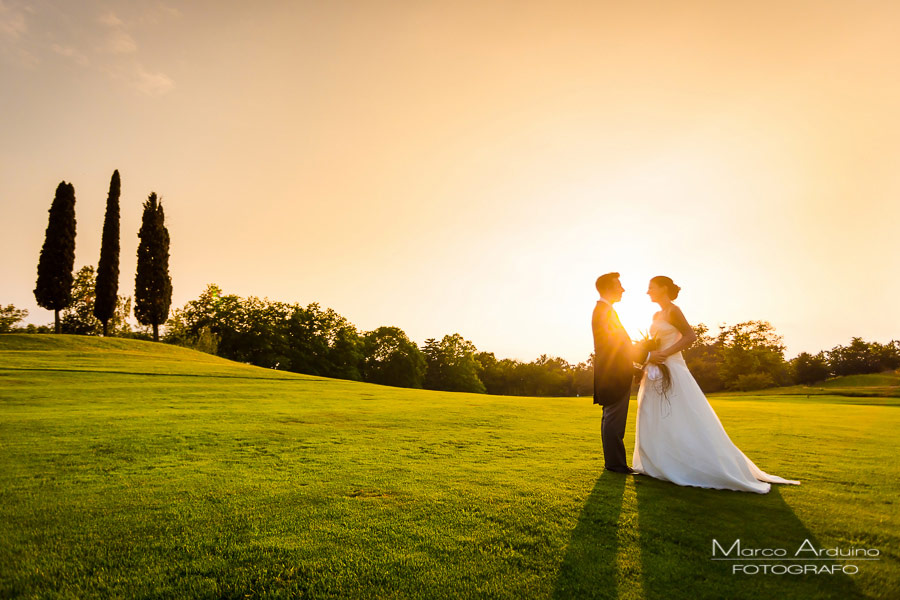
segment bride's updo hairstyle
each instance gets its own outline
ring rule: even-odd
[[[681,288],[674,283],[672,279],[666,276],[655,276],[650,280],[658,285],[666,288],[670,300],[675,300],[678,296],[679,292]]]

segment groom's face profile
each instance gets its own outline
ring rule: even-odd
[[[615,278],[603,293],[603,296],[608,302],[613,303],[620,301],[624,292],[625,291],[618,278]]]

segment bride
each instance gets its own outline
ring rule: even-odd
[[[788,480],[763,472],[734,445],[688,368],[681,352],[696,340],[696,335],[679,308],[671,302],[677,298],[680,289],[669,277],[657,276],[650,280],[648,295],[662,309],[654,315],[650,330],[651,338],[659,340],[659,350],[651,352],[648,358],[650,365],[644,372],[637,397],[638,407],[635,446],[632,463],[636,472],[681,485],[762,493],[769,493],[771,483],[799,485],[800,481]],[[671,385],[666,390],[661,370],[655,365],[667,365],[671,378]]]

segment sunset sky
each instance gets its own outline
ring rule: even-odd
[[[235,294],[332,307],[363,330],[395,324],[417,342],[455,332],[499,356],[531,360],[543,353],[581,362],[592,350],[590,323],[597,275],[619,270],[626,292],[618,310],[632,335],[647,327],[654,309],[644,293],[650,276],[668,274],[684,289],[678,301],[690,323],[731,324],[750,319],[769,320],[784,338],[789,356],[848,343],[852,335],[883,342],[900,337],[900,2],[549,2],[450,1],[192,2],[0,2],[0,304],[29,309],[28,323],[49,324],[53,314],[34,304],[36,267],[54,191],[62,179],[74,184],[77,201],[76,267],[97,264],[106,195],[114,168],[122,177],[122,238],[120,294],[132,295],[141,204],[152,190],[162,196],[170,233],[174,308],[198,296],[209,282]]]

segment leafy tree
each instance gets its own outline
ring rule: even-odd
[[[197,301],[188,304],[184,310],[191,320],[191,332],[199,344],[203,328],[207,327],[219,337],[218,350],[220,356],[269,368],[292,369],[291,358],[289,354],[289,342],[286,335],[286,324],[292,310],[289,305],[255,297],[241,298],[235,295],[224,295],[217,286],[209,286]]]
[[[137,254],[138,259],[135,283],[135,315],[139,323],[152,326],[154,342],[159,340],[158,327],[166,322],[171,302],[172,286],[168,270],[169,250],[169,234],[165,226],[164,213],[163,208],[155,193],[151,193],[144,205],[141,228],[138,235],[140,239]]]
[[[271,301],[254,297],[239,300],[235,322],[236,331],[227,338],[228,344],[226,349],[240,360],[269,368],[282,369],[292,369],[289,340],[285,334],[287,321],[293,308],[285,303]]]
[[[746,321],[730,327],[722,326],[717,341],[722,358],[719,368],[719,374],[727,388],[747,390],[788,384],[790,380],[787,365],[784,359],[784,348],[781,336],[777,335],[771,324],[764,321]]]
[[[522,365],[520,369],[524,374],[523,379],[530,395],[542,396],[575,396],[574,382],[575,376],[573,367],[562,358],[545,355],[541,355],[537,360]]]
[[[28,311],[24,309],[16,309],[14,305],[10,304],[4,307],[0,304],[0,333],[7,333],[12,331],[14,326],[28,315]]]
[[[900,341],[893,339],[890,343],[886,344],[873,343],[873,351],[877,356],[882,370],[894,370],[900,368]]]
[[[427,368],[425,380],[425,387],[429,389],[484,393],[486,389],[478,376],[480,365],[475,358],[476,347],[472,343],[465,340],[460,334],[456,333],[451,335],[445,335],[440,342],[432,339],[427,340],[422,350],[426,360]]]
[[[55,332],[60,333],[60,312],[72,302],[71,289],[73,278],[76,227],[75,210],[75,194],[73,185],[64,181],[57,186],[55,197],[49,210],[49,220],[38,266],[38,277],[34,293],[38,305],[46,309],[54,311]]]
[[[422,388],[426,367],[424,355],[402,330],[396,327],[380,327],[368,333],[363,337],[363,355],[362,374],[365,381],[386,385],[413,388]]]
[[[78,270],[75,276],[72,288],[72,303],[61,313],[61,331],[68,334],[89,335],[98,335],[102,330],[102,323],[94,316],[96,275],[93,266],[87,265]]]
[[[592,394],[593,390],[593,365],[594,355],[592,352],[588,360],[577,364],[574,368],[574,391],[577,396],[587,396]],[[634,385],[636,385],[640,382],[636,379]]]
[[[48,325],[43,325],[37,326],[33,324],[29,324],[23,328],[19,328],[17,331],[24,333],[33,334],[38,334],[53,333],[54,329]]]
[[[227,356],[222,351],[230,345],[225,339],[236,332],[238,314],[241,300],[235,295],[224,296],[220,287],[210,283],[197,299],[188,302],[183,308],[174,310],[166,324],[165,342],[192,347],[198,340],[204,327],[217,337],[220,355]]]
[[[810,385],[824,380],[828,378],[830,373],[827,359],[822,351],[814,356],[804,351],[791,361],[795,382],[806,385]]]
[[[499,359],[491,352],[478,352],[475,357],[481,366],[479,376],[489,394],[529,396],[578,396],[591,395],[593,388],[593,355],[585,362],[573,365],[560,358],[543,355],[534,361],[527,363],[512,359]]]
[[[93,266],[87,265],[77,271],[72,288],[73,301],[61,314],[61,331],[68,334],[89,335],[100,335],[103,331],[103,324],[94,315],[96,296],[96,274]],[[127,320],[131,310],[131,298],[117,296],[115,308],[112,316],[108,322],[108,331],[124,333],[131,332]]]
[[[331,377],[356,380],[361,379],[360,366],[363,356],[363,343],[355,327],[343,317],[330,308],[324,310],[316,303],[312,303],[305,308],[298,305],[294,306],[287,323],[292,370],[299,372]]]
[[[879,372],[881,368],[877,357],[872,351],[871,346],[860,337],[854,337],[848,346],[836,346],[828,353],[829,361],[832,371],[836,376],[840,376]]]
[[[520,363],[509,359],[498,360],[493,352],[478,352],[475,357],[481,367],[479,377],[485,387],[487,394],[517,395],[516,389],[521,387],[514,369]]]
[[[725,388],[720,372],[720,367],[722,363],[722,349],[717,339],[709,335],[707,326],[702,323],[692,326],[698,339],[690,347],[683,351],[683,356],[688,367],[698,384],[704,392],[708,393],[720,391]]]
[[[361,380],[360,366],[363,356],[362,340],[355,326],[332,310],[327,309],[340,318],[334,330],[334,334],[329,341],[328,359],[323,372],[325,376],[353,380]]]
[[[288,312],[286,306],[279,303],[271,303],[254,298],[244,299],[232,294],[226,295],[216,284],[209,284],[196,300],[189,301],[183,308],[174,310],[166,324],[165,341],[209,352],[215,347],[214,353],[227,358],[270,368],[290,369],[283,347],[280,352],[273,350],[275,327],[278,321],[286,319]],[[286,340],[280,343],[286,348]]]
[[[183,309],[176,309],[167,323],[166,341],[194,348],[201,344],[208,348],[214,339],[217,354],[230,359],[266,367],[324,376],[358,380],[363,351],[361,339],[355,327],[332,309],[322,309],[316,302],[306,307],[252,297],[242,298],[235,295],[224,295],[218,286],[209,285],[197,300],[188,302]],[[202,339],[204,329],[208,330],[210,337],[205,343]]]
[[[111,178],[104,221],[100,257],[97,270],[95,300],[93,311],[94,316],[102,322],[102,332],[105,337],[109,333],[108,324],[115,314],[118,298],[117,293],[118,289],[119,269],[120,234],[119,215],[120,179],[119,173],[116,169]]]
[[[894,341],[884,345],[876,342],[869,343],[858,337],[854,337],[848,346],[837,346],[827,353],[829,365],[833,374],[837,376],[872,373],[895,369],[900,365],[900,342]]]

